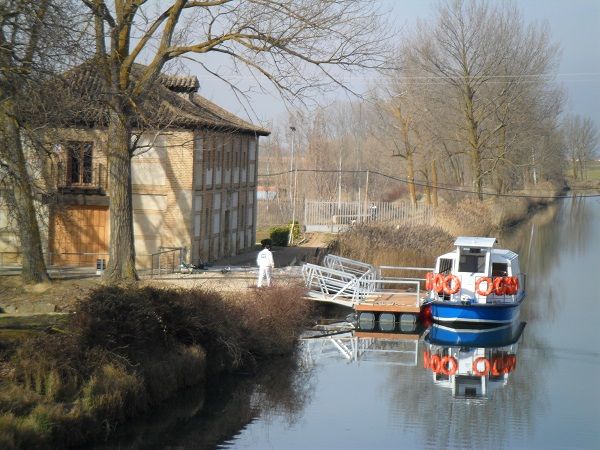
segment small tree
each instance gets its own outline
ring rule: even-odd
[[[25,282],[40,282],[48,279],[34,200],[36,194],[33,176],[28,169],[28,159],[24,147],[28,123],[35,122],[37,130],[44,127],[47,111],[36,107],[44,94],[38,88],[41,82],[45,81],[65,65],[75,54],[78,25],[74,7],[74,0],[4,0],[0,4],[0,173],[9,188],[5,190],[7,201],[16,217],[18,225],[22,259],[22,277]]]

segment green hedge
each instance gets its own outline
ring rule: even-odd
[[[270,238],[273,245],[278,246],[286,246],[288,245],[291,222],[284,226],[276,226],[269,229]],[[293,228],[293,235],[294,241],[298,240],[300,236],[300,224],[296,221]]]

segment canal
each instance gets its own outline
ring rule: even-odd
[[[490,362],[501,361],[502,367],[483,382],[466,377],[465,386],[453,386],[449,379],[433,372],[427,360],[435,351],[449,351],[428,341],[429,329],[418,339],[408,335],[393,338],[359,337],[348,333],[303,340],[295,361],[279,361],[260,368],[256,374],[223,380],[218,389],[201,392],[191,391],[164,407],[161,412],[144,423],[127,431],[118,442],[109,444],[109,448],[191,448],[295,449],[438,448],[598,448],[600,407],[600,354],[598,332],[600,313],[600,237],[600,200],[596,198],[572,198],[541,211],[531,220],[499,238],[500,246],[519,252],[522,269],[527,273],[527,295],[519,317],[525,330],[499,342],[457,347],[454,351],[490,356]],[[345,312],[330,310],[330,317]]]

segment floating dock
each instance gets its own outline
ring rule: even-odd
[[[341,305],[353,308],[359,313],[368,312],[372,313],[409,314],[419,314],[421,307],[421,285],[425,278],[418,277],[404,277],[384,276],[383,273],[400,273],[415,272],[420,275],[432,270],[431,268],[386,266],[377,266],[335,255],[327,255],[323,261],[323,265],[303,264],[302,273],[306,285],[309,289],[307,298],[311,300]]]

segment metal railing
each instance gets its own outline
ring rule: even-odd
[[[176,247],[178,248],[173,248],[162,250],[151,255],[151,260],[150,277],[159,276],[165,274],[180,272],[182,263],[185,261],[185,247]]]
[[[355,224],[370,222],[383,222],[433,224],[433,209],[427,205],[413,205],[407,202],[370,202],[369,203],[354,201],[340,202],[324,201],[305,201],[303,222],[306,227],[306,231],[337,232]]]
[[[387,340],[384,335],[378,339],[353,336],[351,332],[333,336],[329,336],[305,338],[300,340],[300,348],[301,360],[305,366],[310,367],[323,359],[330,358],[342,358],[349,362],[363,362],[386,365],[416,366],[418,359],[418,340]]]
[[[370,264],[359,261],[346,258],[337,255],[327,254],[323,260],[323,266],[344,272],[362,276],[363,275],[370,274],[377,275],[377,268]]]
[[[377,267],[369,264],[335,255],[327,255],[323,266],[307,263],[302,266],[302,274],[306,285],[309,289],[309,296],[314,299],[352,307],[364,301],[370,297],[392,294],[414,294],[415,300],[415,306],[420,306],[421,284],[423,278],[390,277],[386,278],[381,275],[381,269],[404,271],[408,270],[421,271],[428,271],[432,269],[424,268],[388,266]]]

